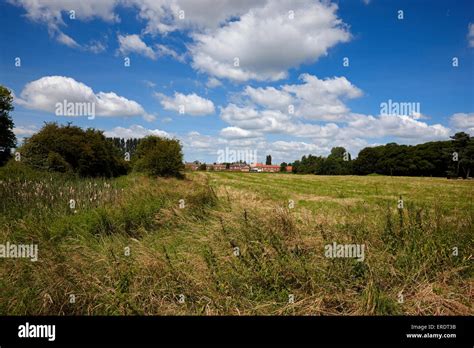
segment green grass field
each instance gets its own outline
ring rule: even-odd
[[[0,243],[38,243],[39,257],[37,263],[26,259],[0,259],[0,314],[51,314],[56,315],[91,314],[216,315],[440,315],[473,314],[473,255],[474,181],[452,180],[435,178],[324,176],[252,173],[187,173],[186,179],[153,179],[138,175],[131,175],[112,180],[75,178],[35,172],[19,166],[11,165],[0,169]],[[327,258],[323,247],[334,242],[365,245],[365,260],[360,262],[352,258]],[[75,200],[75,209],[69,207],[70,198]],[[396,207],[401,196],[403,209]]]

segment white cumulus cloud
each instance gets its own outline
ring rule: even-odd
[[[156,59],[157,55],[151,47],[147,46],[145,42],[141,39],[139,35],[135,34],[129,35],[122,35],[118,35],[119,48],[119,52],[123,55],[127,55],[130,53],[135,53],[147,57],[151,59]]]
[[[194,93],[186,95],[181,93],[175,92],[173,98],[160,93],[155,93],[155,96],[159,99],[161,104],[165,110],[170,110],[189,115],[194,116],[200,116],[212,114],[216,111],[213,103],[211,100],[201,97]]]
[[[95,93],[92,88],[72,78],[63,76],[46,76],[26,84],[17,100],[18,104],[30,109],[45,111],[54,113],[56,110],[56,104],[65,102],[70,103],[90,103],[95,105],[95,112],[97,116],[146,116],[147,114],[141,105],[134,101],[118,95],[113,92],[101,92]]]
[[[338,43],[349,41],[350,35],[347,28],[336,15],[337,5],[326,2],[308,1],[275,0],[267,2],[265,6],[251,9],[237,20],[229,22],[215,30],[192,34],[195,42],[190,49],[192,57],[192,66],[198,70],[219,78],[225,78],[237,81],[258,80],[269,80],[273,81],[286,78],[288,69],[307,63],[315,62],[320,57],[326,55],[328,50]]]
[[[457,114],[453,114],[450,118],[450,124],[455,130],[460,131],[464,131],[471,134],[473,137],[474,135],[474,113],[455,113]]]
[[[168,138],[172,138],[172,135],[165,131],[157,129],[147,129],[140,125],[132,125],[126,128],[124,127],[116,127],[103,133],[108,137],[118,137],[127,139],[130,138],[142,138],[151,135]]]

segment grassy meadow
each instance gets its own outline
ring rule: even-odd
[[[14,163],[0,169],[0,243],[38,244],[39,257],[37,262],[26,259],[0,259],[0,314],[5,315],[187,315],[474,315],[473,249],[474,181],[437,178],[328,176],[254,173],[208,172],[187,173],[184,180],[145,177],[134,174],[114,179],[84,179],[52,173],[40,173]],[[365,244],[365,260],[361,262],[350,258],[326,258],[323,247],[334,242]],[[396,207],[401,196],[403,209]],[[72,198],[76,207],[69,206]]]

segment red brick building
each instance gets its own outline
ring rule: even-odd
[[[280,166],[278,165],[268,165],[260,163],[255,163],[257,164],[251,165],[251,167],[252,169],[263,172],[279,172],[280,170]]]
[[[236,163],[238,164],[230,164],[229,169],[231,171],[248,172],[250,171],[250,166],[246,164]]]
[[[214,171],[222,171],[226,170],[226,164],[209,164],[211,165],[207,165],[207,170]]]

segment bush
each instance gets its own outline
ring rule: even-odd
[[[14,110],[13,103],[13,97],[11,91],[4,87],[0,85],[0,166],[4,165],[7,161],[11,158],[10,149],[15,147],[16,143],[16,138],[13,132],[14,125],[11,117],[9,113]]]
[[[149,136],[141,140],[137,148],[135,165],[134,169],[139,172],[143,172],[153,176],[174,177],[182,178],[183,176],[182,172],[184,169],[182,147],[179,141],[175,139],[168,139],[155,136]]]
[[[69,125],[61,126],[55,123],[47,123],[41,130],[30,138],[25,140],[24,145],[18,150],[21,154],[21,160],[28,165],[43,170],[63,172],[76,173],[84,177],[94,177],[99,176],[112,177],[127,173],[127,164],[121,157],[120,153],[104,136],[101,131],[90,129],[84,130],[79,127]]]

